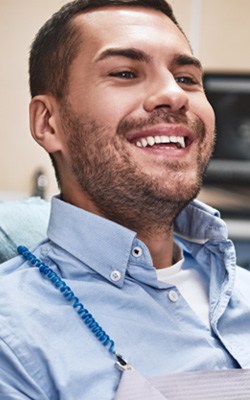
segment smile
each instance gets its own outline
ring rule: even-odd
[[[178,148],[184,148],[186,147],[185,138],[184,136],[167,136],[163,135],[165,136],[149,136],[141,138],[136,140],[135,143],[136,146],[141,148],[141,147],[145,148],[146,147],[151,147],[155,145],[166,144],[173,144]]]

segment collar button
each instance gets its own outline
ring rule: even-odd
[[[137,258],[141,256],[143,252],[141,247],[137,246],[135,247],[134,247],[132,251],[132,255]]]
[[[178,301],[179,297],[178,293],[174,290],[170,290],[168,293],[168,297],[170,301],[174,303]]]
[[[121,278],[121,272],[117,270],[113,270],[110,275],[111,280],[114,282],[118,282]]]

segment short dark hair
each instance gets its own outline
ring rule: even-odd
[[[75,24],[72,23],[74,17],[83,12],[107,6],[125,6],[149,8],[159,10],[170,18],[178,27],[182,31],[173,13],[171,6],[164,0],[75,0],[65,5],[46,22],[39,31],[33,42],[30,53],[29,76],[30,74],[30,92],[32,97],[41,94],[52,94],[58,99],[62,99],[67,88],[69,71],[70,66],[77,55],[80,46],[82,42],[82,38]]]

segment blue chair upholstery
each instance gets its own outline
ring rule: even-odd
[[[47,228],[49,219],[50,207],[50,203],[38,197],[31,197],[31,198],[20,200],[0,201],[0,263],[1,263],[17,255],[17,251],[16,249],[18,245],[24,245],[28,247],[31,247],[46,237]]]

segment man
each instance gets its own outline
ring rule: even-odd
[[[202,371],[250,368],[250,316],[249,273],[235,266],[234,245],[226,238],[226,227],[216,211],[194,200],[200,188],[204,171],[212,152],[214,140],[214,114],[204,94],[201,64],[193,55],[188,42],[166,2],[162,0],[146,1],[79,0],[65,6],[44,25],[33,43],[30,60],[30,85],[31,89],[30,124],[33,137],[52,157],[60,189],[60,196],[53,199],[47,240],[36,247],[33,255],[23,248],[19,249],[22,256],[1,266],[0,328],[0,392],[3,399],[114,399],[122,373],[114,366],[115,358],[123,364],[117,353],[121,354],[146,378],[186,371]]]

